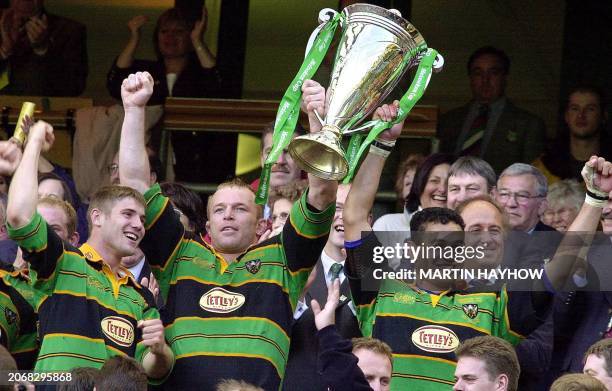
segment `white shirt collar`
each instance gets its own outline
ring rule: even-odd
[[[143,268],[144,267],[145,257],[143,256],[141,260],[135,265],[132,267],[128,269],[132,274],[134,278],[134,279],[138,279]]]
[[[335,263],[339,263],[344,266],[345,262],[346,261],[338,262],[337,262],[328,255],[326,253],[324,249],[321,254],[321,260],[323,267],[325,277],[326,275],[326,280],[329,276],[329,274],[331,266]]]

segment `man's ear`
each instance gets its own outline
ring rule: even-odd
[[[157,181],[157,174],[153,171],[151,171],[150,175],[150,179],[149,186],[153,186]]]
[[[509,386],[509,379],[507,375],[505,374],[500,374],[497,378],[495,382],[496,386],[495,390],[498,391],[507,391]]]
[[[96,226],[98,227],[102,224],[103,216],[102,210],[95,208],[91,210],[90,217],[92,225],[92,226]]]

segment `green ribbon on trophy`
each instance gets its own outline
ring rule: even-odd
[[[267,201],[270,181],[271,169],[272,165],[276,162],[291,140],[299,117],[300,105],[302,93],[301,87],[304,81],[311,78],[317,71],[328,50],[338,25],[343,17],[341,13],[337,13],[321,30],[304,60],[297,74],[283,96],[280,103],[275,122],[274,127],[272,148],[266,159],[261,173],[259,185],[256,194],[256,203],[264,205]]]
[[[399,108],[396,119],[392,121],[375,120],[365,124],[372,127],[364,141],[364,133],[359,133],[355,134],[351,137],[347,151],[347,159],[349,163],[349,171],[342,183],[349,183],[354,176],[362,155],[369,146],[383,131],[404,120],[415,105],[423,95],[429,82],[432,72],[432,67],[438,53],[435,49],[428,48],[420,62],[415,77],[406,93],[404,94],[399,103]]]

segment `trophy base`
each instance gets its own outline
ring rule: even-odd
[[[317,177],[328,180],[341,180],[348,174],[348,163],[341,145],[341,137],[340,130],[333,126],[325,125],[321,131],[295,138],[289,145],[288,151],[298,166],[303,170]]]

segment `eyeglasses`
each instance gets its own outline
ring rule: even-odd
[[[106,167],[108,174],[114,174],[117,172],[118,168],[119,167],[117,163],[113,163],[111,164],[110,164]]]
[[[516,192],[518,193],[507,191],[499,191],[497,197],[500,202],[504,203],[510,200],[512,197],[518,204],[525,205],[532,199],[543,198],[545,195],[537,195],[533,196],[526,192]]]

